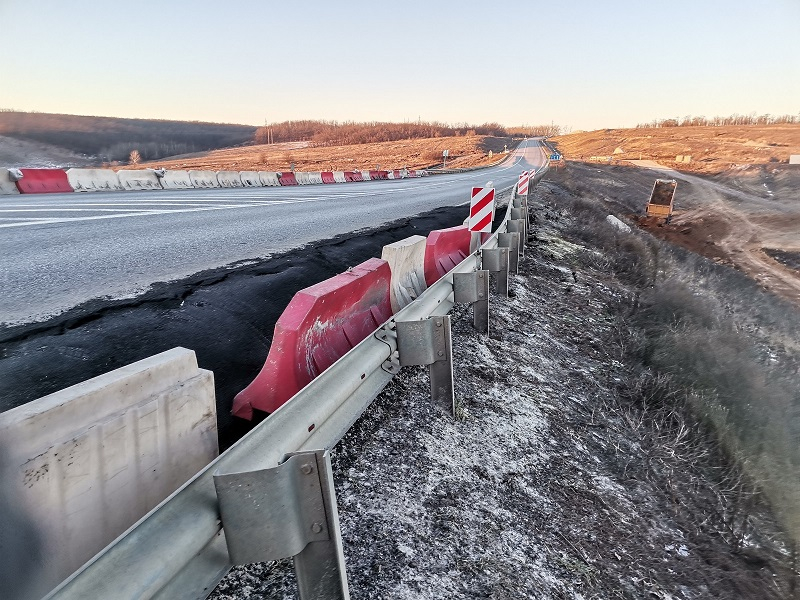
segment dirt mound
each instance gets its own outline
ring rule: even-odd
[[[18,139],[0,135],[0,163],[3,167],[26,168],[57,168],[80,167],[96,163],[96,158],[77,154],[61,147],[39,142]]]

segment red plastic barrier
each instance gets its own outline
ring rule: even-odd
[[[394,170],[393,173],[393,178],[396,179],[400,179],[402,178],[400,170]]]
[[[346,181],[351,182],[363,181],[363,177],[360,171],[348,171],[344,173]]]
[[[417,177],[417,173],[416,170],[408,170],[407,175],[409,177]]]
[[[424,270],[426,283],[429,287],[467,257],[469,253],[471,235],[466,224],[451,228],[431,231],[427,238],[424,261]]]
[[[384,180],[388,179],[388,171],[378,170],[370,170],[369,173],[371,180]]]
[[[321,172],[321,176],[323,184],[331,184],[336,183],[334,176],[332,172]]]
[[[65,171],[58,169],[20,169],[23,175],[22,179],[16,182],[17,187],[21,193],[25,194],[44,193],[54,193],[75,192],[69,182]]]
[[[279,177],[279,182],[281,186],[295,186],[299,184],[293,172],[287,172],[285,173],[281,173]]]
[[[387,261],[372,258],[346,272],[298,292],[276,323],[272,344],[264,366],[253,382],[234,398],[232,413],[247,420],[252,418],[254,409],[272,413],[357,344],[367,337],[392,316],[390,297],[391,272]]]

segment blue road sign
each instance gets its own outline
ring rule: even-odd
[[[550,156],[550,160],[557,160],[555,161],[561,160],[561,155],[559,154],[551,154]]]

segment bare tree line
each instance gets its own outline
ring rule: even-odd
[[[747,115],[734,114],[727,117],[716,116],[711,118],[703,116],[694,116],[688,115],[682,118],[656,119],[650,122],[637,124],[636,128],[653,128],[699,126],[757,125],[795,124],[800,122],[800,115],[772,115],[768,114],[758,115],[754,112]]]
[[[318,146],[335,145],[346,145],[415,139],[472,135],[482,135],[504,137],[511,135],[554,135],[560,131],[560,127],[553,125],[506,127],[497,123],[486,123],[479,125],[464,123],[449,124],[445,123],[420,121],[400,123],[380,122],[343,122],[320,120],[300,120],[266,124],[255,132],[254,141],[259,144],[301,141],[308,141]]]

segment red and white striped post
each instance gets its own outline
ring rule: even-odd
[[[527,198],[528,193],[530,177],[530,173],[527,171],[523,171],[519,177],[517,188],[517,194],[520,196],[526,196]]]
[[[485,187],[473,187],[471,197],[470,216],[468,222],[468,228],[472,233],[470,247],[472,253],[480,247],[481,241],[481,233],[491,233],[491,229],[494,217],[495,203],[495,189],[489,186],[491,182]]]

